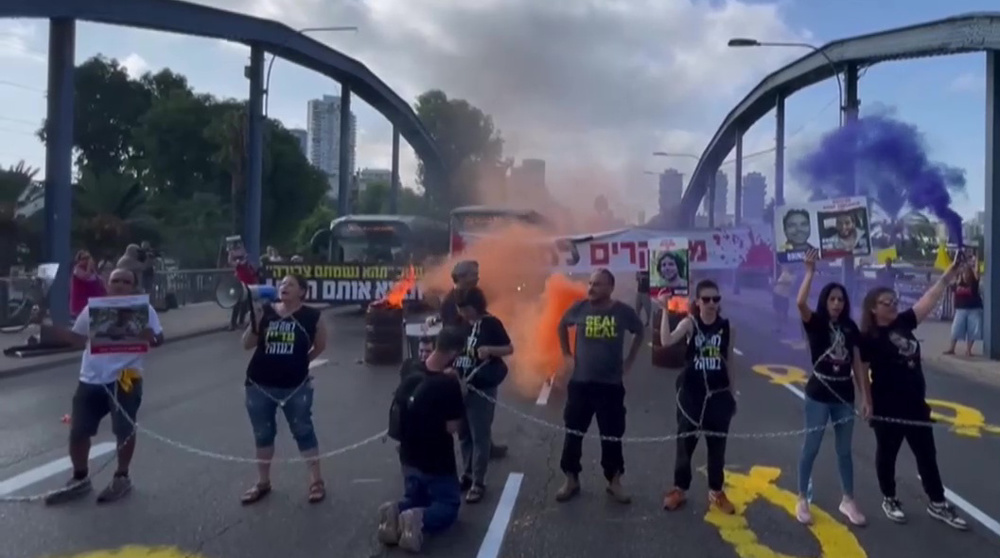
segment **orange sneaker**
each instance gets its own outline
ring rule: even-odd
[[[730,515],[735,514],[735,507],[728,499],[724,491],[709,491],[709,505],[714,507],[723,513]]]
[[[673,511],[679,509],[686,501],[686,496],[684,491],[680,488],[674,487],[666,493],[663,502],[663,508],[666,510]]]

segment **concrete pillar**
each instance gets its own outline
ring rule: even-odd
[[[855,64],[849,64],[844,72],[845,88],[845,95],[842,119],[842,126],[850,126],[858,120],[860,103],[858,93],[859,67]],[[864,294],[856,291],[856,276],[853,256],[843,257],[843,273],[842,282],[857,301]],[[849,175],[853,183],[851,189],[854,194],[858,194],[856,175],[852,171]],[[853,165],[854,161],[848,163]]]
[[[398,128],[394,126],[392,138],[391,183],[389,205],[389,213],[394,214],[398,213],[398,204],[400,193],[399,160],[400,154],[400,134]]]
[[[44,261],[60,264],[59,272],[49,291],[50,316],[54,324],[64,324],[69,322],[69,278],[72,270],[71,233],[72,205],[72,158],[74,117],[75,19],[51,19],[49,29],[46,141],[45,182],[44,204],[45,230]]]
[[[717,172],[711,176],[708,191],[708,195],[706,200],[707,206],[706,210],[708,217],[708,228],[715,228],[715,210],[716,188],[716,179],[719,171],[715,171]]]
[[[735,224],[739,226],[742,222],[743,202],[743,160],[743,134],[742,130],[737,130],[736,134],[735,149],[735,187],[734,216]]]
[[[251,45],[250,65],[247,72],[250,83],[249,100],[248,104],[247,147],[246,159],[248,167],[246,171],[244,229],[243,238],[249,261],[257,264],[261,255],[262,187],[263,135],[264,118],[263,113],[263,99],[264,95],[263,70],[264,49],[259,45]]]
[[[1000,160],[1000,108],[1000,62],[997,51],[988,51],[986,55],[986,101],[985,210],[984,252],[985,262],[985,272],[981,278],[982,291],[984,298],[984,355],[993,360],[1000,360],[1000,296],[993,294],[1000,284],[1000,231],[997,227],[997,217],[1000,213],[1000,169],[997,164]]]
[[[352,173],[350,167],[351,147],[350,143],[351,129],[351,92],[349,86],[342,82],[341,87],[339,143],[338,180],[338,216],[344,216],[352,213],[351,194]]]
[[[784,162],[785,148],[785,94],[779,94],[776,101],[775,116],[776,116],[775,149],[775,192],[774,197],[776,208],[785,204],[784,191],[784,174],[785,166]]]

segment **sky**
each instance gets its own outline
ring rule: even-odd
[[[196,0],[204,5],[282,21],[292,28],[357,25],[357,32],[320,32],[311,36],[366,64],[408,102],[432,87],[465,99],[492,115],[506,142],[507,155],[517,158],[542,158],[548,162],[548,184],[558,200],[590,199],[593,192],[607,193],[620,214],[656,206],[656,177],[649,174],[671,166],[688,175],[694,168],[694,157],[653,158],[652,151],[699,155],[729,110],[766,75],[807,52],[800,48],[727,48],[731,37],[816,44],[974,11],[988,11],[996,4],[987,0],[840,0],[831,3],[814,0],[384,0]],[[966,170],[969,192],[954,199],[954,207],[967,218],[984,207],[985,54],[971,54],[883,64],[868,69],[859,83],[862,110],[886,109],[923,131],[931,158]],[[250,50],[241,44],[81,22],[77,31],[77,63],[98,54],[118,59],[135,75],[166,68],[185,75],[197,91],[223,97],[246,98],[248,83],[242,74]],[[48,23],[43,20],[0,20],[0,166],[24,163],[44,169],[44,149],[33,133],[44,119]],[[838,125],[836,81],[829,80],[794,94],[786,103],[786,173],[823,133]],[[307,100],[340,93],[337,82],[278,59],[271,74],[269,114],[290,127],[305,127]],[[391,124],[376,111],[356,99],[358,167],[388,168],[391,157]],[[772,112],[745,134],[744,154],[765,153],[745,159],[744,172],[761,171],[773,182],[775,120]],[[415,185],[416,158],[406,145],[400,162],[403,185]],[[786,196],[792,200],[805,197],[789,175]],[[721,169],[731,175],[732,163]]]

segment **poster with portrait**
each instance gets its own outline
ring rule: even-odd
[[[140,295],[91,298],[88,305],[89,313],[89,337],[91,354],[123,354],[144,353],[148,351],[149,345],[142,335],[143,330],[148,329],[149,319],[149,295]]]
[[[807,251],[814,249],[819,251],[820,259],[834,259],[850,255],[857,256],[871,255],[870,224],[867,199],[861,196],[787,205],[775,208],[775,228],[776,258],[778,262],[784,264],[804,261]]]
[[[655,298],[667,293],[670,296],[686,296],[689,291],[690,257],[688,238],[662,238],[649,241],[649,251],[650,295]]]

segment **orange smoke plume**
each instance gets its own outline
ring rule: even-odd
[[[543,383],[562,369],[562,358],[557,333],[557,326],[563,314],[573,303],[586,297],[586,286],[561,275],[552,275],[545,234],[532,228],[521,225],[507,225],[470,242],[461,254],[450,258],[439,266],[427,270],[421,279],[422,292],[443,294],[452,288],[451,269],[460,260],[474,260],[479,263],[480,273],[479,285],[488,300],[488,311],[503,322],[514,344],[514,353],[508,360],[511,383],[526,395],[533,396]]]
[[[408,293],[416,284],[416,275],[414,267],[411,265],[399,280],[392,286],[387,294],[383,304],[392,308],[402,308],[404,300]]]

